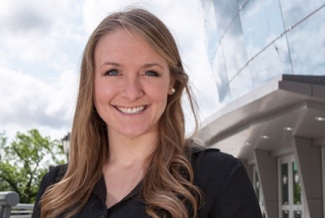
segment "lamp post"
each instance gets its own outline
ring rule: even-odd
[[[69,156],[70,144],[70,133],[67,134],[67,135],[62,138],[63,149],[65,154],[66,154],[67,158],[67,160],[69,160]]]

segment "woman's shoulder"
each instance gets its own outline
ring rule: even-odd
[[[231,168],[241,162],[236,158],[230,154],[225,153],[216,148],[207,148],[200,146],[201,147],[196,147],[192,149],[192,155],[191,153],[192,159],[192,163],[193,167],[198,167],[207,165],[211,167],[215,166],[221,167],[219,166],[225,167],[229,167]]]
[[[194,172],[195,182],[198,186],[199,184],[208,182],[208,183],[212,182],[220,184],[224,184],[228,178],[232,175],[245,170],[243,165],[238,159],[231,155],[223,152],[218,149],[214,148],[208,148],[199,143],[193,140],[189,146],[189,153],[193,170]]]
[[[61,180],[65,173],[67,169],[67,165],[66,164],[64,165],[60,165],[53,167],[50,168],[49,172],[47,172],[44,176],[42,180],[41,186],[48,186],[53,184]]]
[[[210,164],[215,165],[215,164],[222,165],[228,165],[233,166],[241,162],[233,156],[229,154],[223,152],[216,148],[206,147],[202,141],[195,139],[188,139],[187,142],[188,153],[191,158],[193,167],[200,165]]]
[[[213,217],[254,217],[258,218],[262,217],[260,211],[254,190],[248,177],[244,166],[241,161],[229,154],[221,152],[219,149],[208,148],[201,146],[194,146],[191,150],[191,161],[194,173],[194,185],[200,188],[204,195],[204,204],[199,213],[204,217],[209,214]]]

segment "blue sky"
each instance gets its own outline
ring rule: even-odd
[[[74,0],[70,1],[60,0],[49,0],[45,1],[37,0],[1,0],[0,13],[0,131],[5,131],[8,137],[12,138],[17,131],[24,132],[35,127],[45,136],[50,136],[54,139],[60,139],[70,130],[75,104],[80,61],[83,49],[88,38],[92,31],[105,16],[114,11],[121,10],[129,6],[140,6],[148,9],[162,19],[170,29],[176,39],[200,109],[200,115],[201,121],[216,111],[218,97],[213,77],[211,73],[206,51],[203,16],[201,12],[201,8],[198,0],[180,0],[176,1],[144,0],[140,1],[124,0]]]

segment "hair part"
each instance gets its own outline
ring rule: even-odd
[[[185,121],[181,101],[183,91],[187,94],[191,109],[195,118],[195,104],[188,85],[188,77],[184,70],[176,43],[167,27],[154,15],[144,9],[133,9],[112,14],[105,18],[94,31],[86,45],[82,59],[78,97],[71,134],[69,163],[65,174],[61,180],[47,189],[41,200],[41,217],[53,218],[63,214],[66,218],[73,216],[85,206],[91,194],[94,187],[102,175],[102,167],[107,160],[109,149],[106,123],[100,118],[94,105],[94,70],[95,66],[94,53],[99,40],[105,35],[122,28],[138,36],[151,46],[161,56],[167,61],[176,92],[168,97],[166,109],[159,121],[159,136],[157,149],[151,156],[150,163],[143,180],[142,197],[146,207],[146,213],[152,217],[157,218],[167,214],[172,217],[183,218],[195,217],[202,198],[201,190],[193,184],[194,176],[188,153],[189,144],[185,140]]]

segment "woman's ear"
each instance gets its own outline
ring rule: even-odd
[[[168,93],[169,95],[173,95],[175,92],[176,91],[174,87],[175,83],[175,79],[176,78],[172,77],[169,85],[169,89]]]

